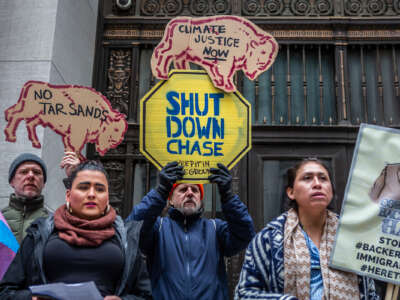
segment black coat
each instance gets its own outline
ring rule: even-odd
[[[32,296],[28,286],[48,283],[43,270],[43,253],[45,244],[52,233],[54,229],[54,218],[51,216],[47,218],[39,218],[31,225],[27,231],[27,235],[17,253],[9,268],[0,283],[0,299],[5,300],[31,300]],[[114,223],[116,231],[116,237],[123,251],[124,257],[124,269],[120,283],[116,289],[114,294],[125,300],[142,299],[151,299],[151,287],[145,263],[139,250],[138,245],[141,223],[132,221],[124,224],[121,218],[118,216]]]

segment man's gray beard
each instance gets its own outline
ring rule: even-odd
[[[201,207],[184,207],[182,208],[178,208],[178,209],[183,215],[188,216],[192,215],[198,212],[200,208]]]
[[[199,212],[201,208],[201,203],[200,205],[196,204],[195,205],[194,207],[185,207],[184,205],[181,207],[177,208],[183,215],[188,216],[195,214]]]

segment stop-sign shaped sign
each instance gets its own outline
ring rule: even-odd
[[[178,161],[184,168],[185,172],[184,181],[189,182],[199,182],[206,183],[210,174],[209,169],[216,166],[220,161],[230,169],[251,149],[251,106],[239,92],[226,93],[214,87],[206,72],[189,70],[172,70],[167,81],[161,81],[152,88],[140,101],[140,149],[144,156],[149,159],[159,170],[170,161]]]

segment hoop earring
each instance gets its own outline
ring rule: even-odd
[[[70,202],[67,201],[66,204],[67,211],[71,214],[72,214],[72,208],[70,206]]]
[[[110,205],[108,204],[103,214],[104,215],[106,215],[110,210]]]

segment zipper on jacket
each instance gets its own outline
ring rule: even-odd
[[[187,299],[190,299],[190,292],[191,288],[190,283],[190,262],[189,257],[190,253],[189,244],[189,236],[187,228],[187,219],[185,215],[184,222],[185,239],[186,243],[186,262],[187,282],[185,286],[186,286],[186,295]]]
[[[184,222],[184,230],[186,234],[187,232],[187,219],[185,215]]]
[[[186,264],[187,262],[187,268],[186,266],[188,279],[189,283],[190,281],[190,269],[189,254],[189,242],[188,235],[186,232],[185,238],[187,246],[187,260]]]
[[[22,245],[24,231],[24,227],[26,211],[26,205],[24,205],[23,212],[22,211],[22,216],[21,227],[19,229],[19,237],[18,237],[21,242],[20,242]]]

